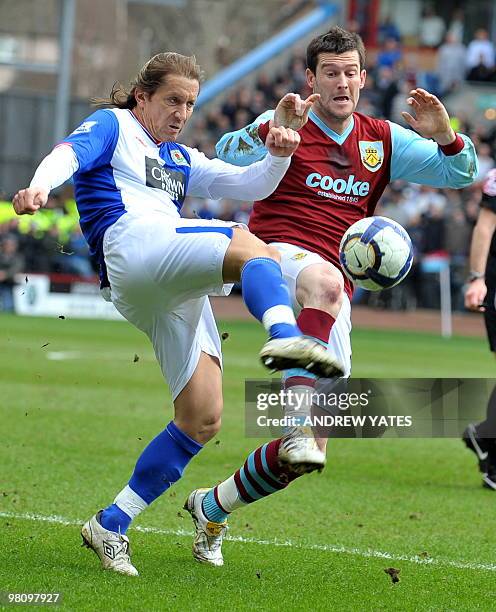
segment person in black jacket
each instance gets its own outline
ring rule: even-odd
[[[469,310],[482,311],[484,315],[490,350],[496,355],[496,194],[496,168],[490,170],[483,185],[481,206],[472,237],[470,256],[470,266],[471,270],[465,295],[465,305]],[[486,420],[476,425],[470,423],[463,435],[463,439],[467,447],[477,455],[479,462],[479,468],[483,475],[483,486],[492,490],[496,490],[496,387],[489,398]]]

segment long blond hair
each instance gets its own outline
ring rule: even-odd
[[[177,75],[201,82],[203,78],[203,73],[194,56],[186,56],[172,52],[163,52],[156,55],[146,62],[130,85],[128,90],[118,82],[114,84],[108,98],[94,98],[90,101],[96,106],[108,106],[132,110],[137,104],[135,94],[138,89],[151,95],[163,84],[168,75]]]

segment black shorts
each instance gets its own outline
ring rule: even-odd
[[[490,275],[486,278],[487,289],[487,293],[485,301],[485,309],[484,316],[487,334],[490,347],[490,350],[496,353],[496,307],[495,303],[496,297],[496,276]]]

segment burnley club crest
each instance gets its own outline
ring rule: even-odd
[[[384,158],[383,141],[359,141],[360,154],[362,163],[367,169],[373,172],[377,172],[382,166]]]

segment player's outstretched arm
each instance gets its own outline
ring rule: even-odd
[[[474,144],[468,136],[454,133],[447,110],[437,97],[422,89],[418,88],[411,91],[408,101],[413,113],[403,112],[402,116],[413,130],[407,129],[390,121],[392,147],[391,168],[391,180],[399,179],[440,188],[463,188],[473,183],[478,173],[478,162]]]
[[[13,204],[15,212],[19,215],[28,214],[32,215],[38,210],[46,205],[48,198],[49,192],[46,188],[40,187],[29,187],[20,190],[14,195]]]
[[[88,171],[102,163],[108,162],[112,156],[118,137],[118,124],[115,114],[107,109],[100,109],[89,117],[47,156],[43,160],[38,167],[29,187],[16,193],[13,200],[14,208],[17,214],[33,214],[46,204],[50,191],[64,183],[77,171]]]
[[[240,166],[245,166],[261,159],[266,155],[268,149],[266,141],[270,127],[285,127],[296,131],[300,129],[306,124],[311,107],[320,98],[320,94],[313,94],[304,100],[297,94],[288,93],[280,100],[275,111],[267,111],[262,114],[250,124],[236,131],[226,133],[216,144],[216,152],[219,159]]]
[[[435,140],[439,145],[444,146],[452,144],[456,138],[456,134],[451,126],[448,112],[442,103],[436,96],[421,88],[416,88],[410,92],[410,97],[406,100],[413,112],[414,116],[407,112],[401,113],[406,122],[417,132],[423,137]]]
[[[259,116],[250,124],[238,130],[224,134],[219,140],[215,146],[217,157],[223,161],[240,166],[246,166],[251,164],[264,158],[267,153],[267,149],[265,146],[265,136],[263,139],[259,132],[259,128],[266,125],[268,130],[269,121],[274,117],[274,110],[267,110]]]
[[[250,201],[265,199],[276,189],[290,165],[290,158],[299,145],[300,137],[298,133],[290,129],[272,127],[267,136],[268,150],[263,159],[245,167],[240,167],[223,161],[219,159],[209,159],[202,153],[195,149],[188,149],[191,157],[191,171],[187,195],[217,199],[225,197],[233,199]]]
[[[19,190],[15,195],[13,199],[13,204],[15,212],[19,215],[28,214],[33,215],[41,208],[46,205],[50,191],[54,188],[62,184],[72,176],[78,170],[78,161],[72,147],[68,145],[60,145],[54,149],[51,153],[42,160],[35,173],[29,187]]]

